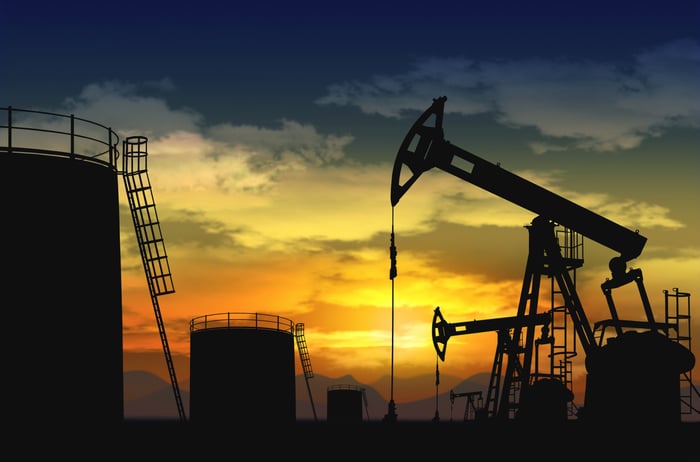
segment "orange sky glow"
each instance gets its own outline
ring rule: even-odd
[[[151,177],[177,292],[159,298],[172,354],[186,358],[189,353],[189,322],[193,317],[224,312],[254,312],[282,316],[304,325],[313,371],[333,378],[350,375],[362,383],[370,383],[391,373],[392,294],[394,298],[394,374],[402,378],[435,373],[437,358],[431,336],[431,322],[436,305],[449,323],[516,315],[527,255],[527,225],[532,214],[441,172],[421,178],[427,184],[416,187],[394,208],[398,269],[393,289],[389,274],[389,241],[391,229],[391,207],[388,200],[390,164],[348,173],[339,170],[284,173],[289,187],[267,191],[264,197],[257,196],[259,190],[228,190],[182,183],[164,140],[151,144]],[[128,214],[122,210],[124,348],[126,352],[154,351],[152,369],[169,381],[145,278],[136,252]],[[648,290],[658,321],[663,321],[663,289],[694,287],[698,271],[697,258],[677,260],[652,256],[642,256],[631,266],[643,266]],[[451,337],[445,361],[437,364],[442,375],[465,378],[491,369],[496,343],[496,332]],[[578,273],[579,294],[591,323],[610,317],[600,286],[608,275],[607,262],[615,253],[589,240],[586,244],[586,264]],[[451,188],[473,198],[469,214],[458,209],[452,214],[454,223],[482,223],[466,232],[465,228],[445,226],[441,236],[426,219],[433,210],[430,199]],[[190,231],[216,233],[233,229],[234,236],[209,247],[192,247],[167,238],[187,221],[183,209],[206,209],[210,228]],[[643,314],[636,287],[619,288],[614,294],[621,318],[639,319]],[[434,383],[426,383],[422,390],[395,390],[397,400],[425,398],[434,392]],[[189,372],[186,361],[178,361],[180,386],[187,389]],[[582,391],[585,376],[581,357],[573,381],[577,391]],[[547,307],[550,281],[544,281],[539,306]],[[330,246],[328,239],[349,240],[351,244]],[[309,175],[313,178],[314,188],[304,188]],[[342,181],[349,175],[361,181]],[[296,370],[304,372],[297,356]],[[127,358],[126,369],[136,365]],[[388,397],[389,390],[378,390]]]

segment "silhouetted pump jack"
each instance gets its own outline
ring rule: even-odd
[[[643,415],[639,411],[639,396],[626,398],[622,392],[632,387],[622,382],[642,366],[642,361],[629,361],[630,357],[643,353],[644,358],[665,356],[653,362],[656,369],[645,376],[659,377],[645,389],[641,380],[633,385],[650,396],[658,389],[679,390],[679,375],[693,368],[695,358],[688,349],[662,334],[675,326],[655,321],[639,269],[627,269],[627,262],[639,256],[646,242],[645,237],[564,198],[452,144],[444,139],[443,122],[444,105],[447,97],[433,99],[433,103],[415,122],[400,146],[392,172],[391,203],[394,207],[422,173],[436,167],[537,214],[529,226],[529,253],[516,317],[506,319],[474,322],[473,328],[498,330],[499,339],[486,406],[490,417],[504,419],[517,416],[520,403],[526,397],[542,397],[556,388],[558,404],[572,398],[571,392],[551,385],[551,379],[560,379],[567,374],[553,374],[540,386],[531,380],[540,377],[539,373],[532,373],[535,352],[539,345],[554,344],[548,339],[535,340],[535,328],[545,322],[550,313],[538,314],[538,301],[541,278],[546,277],[553,281],[552,289],[562,296],[566,313],[586,354],[587,375],[585,412],[586,420],[603,421],[624,417],[650,422],[678,419],[679,397],[673,394],[656,409],[646,407]],[[584,260],[563,252],[555,232],[557,225],[584,236],[620,253],[610,261],[611,276],[602,286],[612,319],[604,325],[612,326],[617,334],[614,345],[603,345],[603,335],[595,336],[578,296],[570,271],[582,265]],[[642,321],[619,320],[611,290],[631,282],[637,284],[646,319]],[[433,321],[433,340],[436,351],[443,361],[447,340],[455,333],[469,333],[469,329],[458,332],[457,327],[469,327],[471,323],[446,324],[437,307]],[[635,331],[624,333],[623,327],[649,329],[647,334],[634,335]],[[502,359],[504,353],[508,360],[502,381]],[[524,416],[538,413],[524,412]]]

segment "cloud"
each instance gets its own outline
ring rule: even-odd
[[[227,123],[207,127],[202,116],[191,109],[172,108],[162,97],[142,96],[152,85],[110,81],[86,86],[78,97],[66,99],[69,111],[94,120],[124,121],[127,133],[149,134],[149,171],[163,226],[174,249],[185,247],[214,253],[219,249],[266,249],[313,252],[323,248],[328,241],[361,243],[387,231],[391,225],[388,211],[390,166],[385,164],[361,165],[344,156],[344,150],[353,140],[353,136],[321,133],[315,126],[285,119],[274,126],[238,125]],[[409,235],[434,230],[439,223],[450,223],[473,227],[491,225],[499,227],[520,228],[532,219],[531,213],[499,199],[488,192],[445,178],[442,172],[427,172],[414,187],[409,207],[401,207],[397,215],[401,232]],[[560,181],[556,173],[522,172],[524,177],[621,223],[631,223],[633,228],[656,226],[676,228],[681,225],[668,218],[669,210],[652,204],[611,208],[609,198],[598,195],[582,196],[556,188]],[[479,70],[474,62],[442,60],[419,68],[411,76],[428,81],[434,72],[444,81],[454,85],[468,84],[462,95],[485,88],[473,75]],[[479,112],[489,105],[483,99],[470,106],[467,99],[457,99],[451,110]],[[405,84],[392,87],[392,80],[382,83],[383,88],[402,92],[412,79],[405,79]],[[422,109],[425,103],[418,90],[412,97],[415,104],[407,106]],[[165,78],[159,85],[169,91],[175,86]]]
[[[477,63],[463,58],[427,58],[414,64],[414,70],[403,74],[391,76],[376,76],[368,83],[356,81],[336,83],[329,87],[327,95],[317,99],[316,103],[321,105],[332,104],[340,106],[358,106],[363,112],[398,119],[408,112],[425,110],[427,101],[443,94],[445,87],[450,89],[450,107],[446,107],[446,112],[460,113],[468,115],[494,111],[495,95],[491,92],[495,89],[489,85]]]
[[[122,136],[141,135],[152,137],[158,137],[174,131],[198,131],[204,121],[202,115],[193,110],[186,108],[175,109],[169,106],[163,98],[151,95],[154,90],[172,92],[176,87],[167,77],[159,81],[151,81],[140,84],[115,80],[89,84],[85,86],[77,97],[70,97],[65,99],[61,108],[54,111],[60,113],[73,113],[85,119],[96,121],[110,126]]]
[[[191,109],[170,107],[161,96],[149,96],[154,90],[172,92],[176,87],[169,78],[139,84],[117,81],[87,84],[76,98],[67,98],[58,113],[75,113],[88,120],[108,121],[122,137],[137,135],[149,138],[148,150],[158,154],[159,169],[165,171],[158,186],[171,190],[192,190],[218,188],[224,191],[251,190],[263,191],[268,189],[280,172],[303,169],[339,161],[344,158],[344,149],[354,140],[351,136],[319,133],[314,126],[284,119],[279,127],[224,124],[207,127],[201,114]]]
[[[236,126],[229,124],[223,124],[212,127],[206,132],[211,138],[230,146],[255,146],[255,155],[250,162],[258,169],[267,169],[269,164],[281,161],[288,165],[300,167],[304,165],[318,165],[342,159],[344,155],[343,149],[354,139],[350,136],[324,135],[319,133],[314,126],[290,120],[282,120],[281,128],[277,129],[247,125]]]
[[[671,210],[660,205],[630,200],[616,201],[609,200],[599,207],[599,213],[604,216],[613,218],[620,217],[620,223],[632,223],[631,229],[647,229],[658,227],[672,229],[677,229],[684,228],[686,225],[669,217]]]
[[[256,170],[252,164],[256,164],[255,158],[259,155],[254,146],[238,145],[230,145],[207,136],[203,133],[184,131],[173,131],[153,140],[149,144],[149,155],[154,154],[149,163],[158,162],[157,175],[159,188],[169,192],[190,192],[194,193],[207,191],[225,194],[240,191],[264,191],[270,188],[277,170],[285,167],[271,165],[266,169],[260,168]]]
[[[230,229],[222,222],[217,220],[207,219],[202,212],[189,211],[185,210],[170,215],[167,224],[169,230],[168,237],[169,244],[178,245],[185,247],[193,246],[199,249],[209,247],[233,247],[236,243],[234,237],[243,231],[240,229]]]
[[[403,74],[376,76],[367,82],[357,81],[336,83],[329,87],[326,95],[316,100],[319,105],[357,106],[365,113],[397,118],[409,112],[426,110],[426,101],[442,95],[449,96],[445,111],[467,115],[491,113],[504,125],[516,127],[534,127],[545,137],[532,146],[535,152],[542,152],[551,146],[559,152],[564,146],[600,151],[608,151],[635,148],[645,139],[659,135],[670,126],[700,127],[700,108],[697,103],[700,99],[700,86],[696,83],[700,72],[700,43],[690,40],[680,40],[651,49],[631,58],[629,65],[623,66],[608,62],[543,59],[495,60],[479,62],[462,58],[428,58],[414,63],[414,69]]]

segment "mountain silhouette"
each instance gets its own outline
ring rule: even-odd
[[[171,384],[150,372],[139,370],[134,371],[125,371],[124,376],[124,420],[135,419],[160,420],[180,419]],[[182,398],[184,408],[189,410],[189,392],[180,389],[180,394]]]
[[[428,380],[434,380],[434,376],[429,374],[408,378],[394,378],[396,412],[399,421],[416,422],[430,422],[438,415],[440,423],[451,421],[458,422],[464,420],[467,401],[463,396],[450,400],[450,392],[461,394],[480,391],[485,400],[489,384],[490,374],[483,371],[463,380],[449,376],[441,377],[437,395],[408,400],[397,399],[402,395],[401,389],[412,389]],[[296,376],[296,411],[297,421],[317,422],[325,422],[327,418],[327,397],[329,388],[340,386],[355,387],[363,391],[362,421],[380,422],[388,412],[389,393],[388,378],[383,377],[369,385],[358,382],[351,374],[335,378],[317,375],[307,380],[303,374]],[[179,418],[171,384],[149,372],[141,370],[124,372],[124,420],[175,420]],[[184,407],[189,411],[189,394],[187,390],[180,389]],[[681,418],[687,422],[700,422],[700,416],[694,414]],[[576,401],[577,407],[583,404]]]
[[[370,385],[360,383],[351,374],[335,378],[319,375],[308,379],[308,387],[305,375],[296,375],[297,421],[325,421],[327,417],[327,396],[329,388],[340,386],[355,387],[363,391],[363,420],[381,421],[387,412],[390,395],[390,380],[388,376],[381,378]],[[154,374],[141,370],[133,370],[124,372],[124,419],[178,419],[178,415],[171,384]],[[405,393],[401,390],[425,389],[426,382],[434,386],[434,376],[428,374],[420,376],[394,379],[395,401],[404,419],[431,421],[435,412],[435,397],[424,396],[419,399],[412,399],[421,392]],[[468,380],[460,382],[458,378],[449,376],[441,377],[440,402],[448,402],[450,389],[444,384],[453,384],[456,388],[465,389],[473,385],[481,386],[482,382],[477,374],[473,383]],[[187,390],[179,389],[185,408],[189,410],[189,394]],[[400,399],[404,395],[408,396],[409,400]]]

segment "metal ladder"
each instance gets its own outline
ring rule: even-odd
[[[169,265],[147,170],[147,138],[142,136],[127,137],[123,142],[123,177],[127,196],[150,293],[151,299],[171,381],[180,420],[185,421],[186,417],[163,321],[158,301],[158,296],[175,292]]]
[[[665,305],[665,318],[666,322],[671,328],[668,332],[669,338],[685,347],[691,352],[691,325],[690,292],[680,292],[677,288],[673,288],[673,293],[664,289]],[[694,387],[692,379],[692,369],[685,373],[681,374],[680,383],[680,388],[681,414],[691,414],[698,411],[693,407],[693,391]]]
[[[576,347],[577,342],[576,331],[571,324],[572,320],[569,315],[569,310],[562,292],[556,283],[556,279],[552,277],[550,293],[551,297],[552,327],[552,341],[550,345],[550,370],[553,377],[559,378],[565,387],[569,390],[573,390],[573,363],[571,359],[578,355]],[[576,287],[576,269],[583,266],[583,236],[565,227],[557,227],[554,232],[561,249],[566,269],[570,272],[572,287]],[[573,400],[567,403],[567,413],[570,418],[576,416],[576,406]]]
[[[309,382],[308,380],[314,376],[312,371],[310,359],[304,333],[304,323],[297,323],[295,326],[295,336],[299,353],[300,359],[304,372],[307,389],[315,421],[318,421]]]

